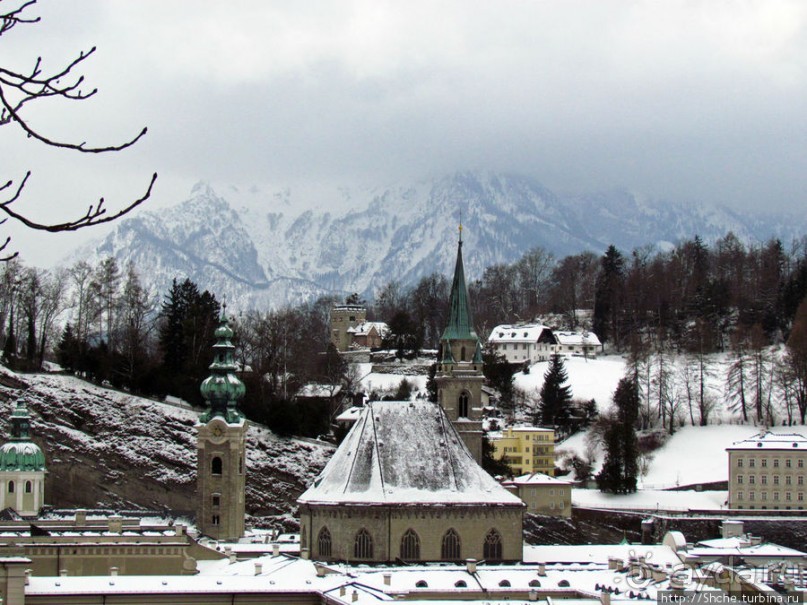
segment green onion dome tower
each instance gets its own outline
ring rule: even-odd
[[[20,397],[11,415],[11,440],[0,447],[0,509],[11,508],[23,516],[37,516],[44,503],[44,485],[46,469],[45,457],[41,448],[31,440],[30,425],[30,418],[25,400]]]
[[[229,326],[225,306],[215,333],[214,359],[210,367],[211,374],[202,383],[200,389],[207,407],[200,417],[197,426],[197,526],[201,533],[217,540],[232,541],[239,539],[244,533],[245,501],[245,465],[246,421],[238,406],[245,393],[245,386],[236,374],[238,367],[234,360],[233,330]]]

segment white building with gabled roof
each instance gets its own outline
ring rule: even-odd
[[[504,356],[509,363],[524,363],[531,364],[541,361],[547,361],[554,351],[555,341],[552,330],[548,327],[540,324],[520,324],[515,325],[503,324],[495,327],[491,332],[487,341],[496,351]]]
[[[554,331],[553,334],[556,341],[555,352],[559,354],[572,355],[582,355],[588,357],[596,356],[598,353],[602,352],[603,346],[596,334],[592,332],[582,332]]]

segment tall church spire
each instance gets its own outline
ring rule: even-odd
[[[482,386],[484,381],[481,343],[474,329],[464,271],[462,252],[462,228],[460,224],[456,264],[449,302],[449,320],[440,340],[441,353],[436,378],[438,390],[438,401],[458,431],[476,462],[481,462],[482,426],[481,422],[482,402]]]
[[[457,255],[449,305],[449,320],[440,340],[477,340],[478,338],[473,328],[473,324],[464,272],[464,266],[462,254],[462,226],[460,223]]]

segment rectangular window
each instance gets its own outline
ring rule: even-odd
[[[737,478],[737,483],[739,484],[743,484],[743,477],[742,475],[738,475]]]
[[[787,485],[791,485],[791,475],[790,477],[789,475],[785,477],[785,484]]]
[[[773,462],[773,466],[774,468],[778,468],[779,466],[779,459],[774,459]]]
[[[754,501],[755,499],[755,494],[752,490],[750,493],[749,491],[749,499],[750,501]]]
[[[790,496],[792,496],[791,492],[787,492],[786,491],[785,496],[786,501],[791,501],[792,497]]]
[[[798,501],[803,501],[804,499],[804,494],[800,492],[799,494],[798,492]]]
[[[761,497],[763,501],[766,501],[767,499],[767,492],[762,491],[764,492],[761,493]]]
[[[737,466],[738,468],[742,468],[743,466],[743,460],[742,458],[738,458],[737,461]]]
[[[803,468],[804,466],[804,461],[803,459],[799,459],[797,463],[797,467],[799,468]]]
[[[754,485],[755,483],[755,477],[756,476],[752,475],[750,476],[749,477],[749,484]]]
[[[737,492],[737,500],[739,501],[743,500],[743,492]]]
[[[213,515],[212,518],[212,525],[217,526],[219,525],[220,521],[220,516],[218,515]]]
[[[767,475],[762,475],[761,478],[761,482],[763,485],[767,485]]]
[[[787,459],[786,458],[785,463],[786,468],[791,468],[791,459]]]
[[[802,476],[798,476],[797,480],[797,484],[799,485],[803,485],[804,483],[804,477]]]
[[[754,458],[750,458],[749,461],[749,467],[754,468],[755,466],[755,460]]]
[[[768,467],[767,466],[767,459],[765,458],[764,457],[761,461],[761,466],[764,468]]]
[[[778,475],[774,475],[773,478],[773,484],[775,485],[779,485],[779,477]]]

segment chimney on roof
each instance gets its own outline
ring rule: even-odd
[[[357,590],[354,589],[351,596],[351,600],[352,602],[356,602],[358,599],[358,595],[359,597]]]
[[[545,563],[543,562],[539,562],[538,565],[537,575],[541,577],[546,576],[546,572]]]
[[[110,576],[118,576],[119,572],[119,568],[115,566],[111,566],[113,567],[110,567]]]
[[[278,543],[274,543],[272,546],[272,555],[275,557],[279,556],[280,552],[280,547]]]
[[[391,584],[391,580],[392,574],[388,572],[383,574],[383,582],[385,586],[390,586]]]
[[[81,526],[86,525],[87,510],[80,509],[75,511],[75,519],[74,524],[77,526]]]
[[[175,536],[181,536],[185,535],[185,531],[186,529],[184,525],[182,524],[177,524],[173,527],[175,527]]]
[[[254,575],[259,576],[257,575],[261,575],[262,571],[262,563],[257,561],[254,564]]]
[[[112,515],[108,517],[108,529],[110,533],[122,533],[123,523],[123,518],[119,515]]]
[[[477,571],[477,563],[476,559],[470,558],[466,560],[466,569],[469,574],[475,574]]]
[[[59,572],[60,577],[65,577],[69,574],[68,573],[67,569],[61,569]]]
[[[611,594],[607,590],[603,590],[600,594],[600,601],[601,605],[611,605]]]
[[[731,520],[724,520],[721,527],[722,538],[727,539],[725,538],[741,537],[744,531],[744,525],[743,521]]]

